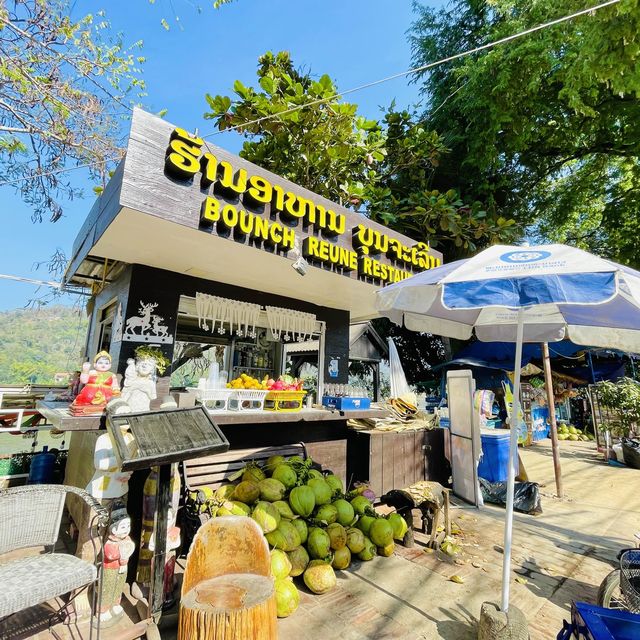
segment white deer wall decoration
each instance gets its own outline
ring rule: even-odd
[[[173,336],[169,335],[169,327],[166,325],[163,316],[151,313],[159,306],[157,302],[153,302],[145,303],[141,301],[138,311],[139,315],[128,318],[125,324],[125,328],[122,340],[148,342],[173,343]]]

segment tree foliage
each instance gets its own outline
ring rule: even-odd
[[[141,42],[127,46],[120,35],[114,35],[103,11],[76,19],[70,17],[70,3],[66,0],[0,0],[0,183],[13,184],[25,202],[32,207],[34,222],[48,216],[53,222],[62,215],[61,200],[78,196],[71,174],[62,170],[88,165],[94,180],[101,182],[121,154],[120,125],[131,109],[131,101],[144,95],[144,84],[140,77],[140,66],[145,60],[140,54]]]
[[[394,104],[380,122],[358,115],[357,105],[341,100],[335,84],[327,74],[315,79],[310,72],[296,68],[287,52],[269,53],[259,57],[258,87],[247,86],[238,79],[234,85],[235,97],[206,95],[210,110],[204,118],[213,119],[219,129],[237,128],[246,138],[240,156],[346,206],[362,210],[371,218],[419,240],[426,241],[446,252],[448,256],[472,252],[479,247],[500,239],[505,240],[513,236],[513,221],[486,212],[479,202],[467,202],[453,189],[439,190],[432,185],[433,172],[448,151],[441,136],[408,111],[396,111]]]
[[[23,384],[34,381],[41,384],[54,383],[54,374],[77,370],[81,362],[81,356],[84,346],[87,327],[87,318],[81,310],[60,306],[50,306],[36,310],[28,309],[0,312],[0,382],[7,384]]]
[[[640,222],[640,11],[637,0],[623,0],[616,5],[537,32],[495,48],[433,68],[420,79],[428,104],[425,121],[442,135],[452,152],[444,156],[434,176],[435,187],[456,187],[465,198],[482,200],[488,210],[522,222],[534,237],[577,245],[634,265],[640,265],[640,251],[634,236]],[[523,0],[493,0],[487,3],[470,0],[458,0],[445,9],[436,10],[415,4],[417,18],[411,32],[415,65],[421,65],[481,45],[584,8],[584,0],[541,0],[534,3]]]

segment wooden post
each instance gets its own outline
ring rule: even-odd
[[[555,475],[557,494],[559,498],[563,498],[563,488],[559,455],[559,450],[556,419],[555,412],[555,404],[549,352],[548,343],[542,343],[542,349],[545,380],[545,387],[547,391],[547,396],[549,412],[553,459]]]
[[[171,464],[162,464],[159,470],[156,494],[155,548],[151,568],[151,591],[149,599],[150,609],[150,616],[157,621],[161,615],[164,593],[163,587],[164,579],[167,534],[168,518],[168,511],[170,504],[170,494]]]

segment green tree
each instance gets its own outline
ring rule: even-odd
[[[70,7],[66,0],[0,0],[0,182],[13,182],[26,203],[32,206],[34,221],[39,221],[47,214],[53,222],[63,213],[60,200],[78,195],[67,172],[61,170],[88,164],[93,178],[100,183],[121,153],[120,124],[130,109],[130,100],[142,96],[144,85],[139,75],[139,66],[145,59],[138,53],[142,43],[138,42],[127,47],[120,36],[114,36],[103,11],[74,20],[69,17]]]
[[[466,199],[483,201],[487,211],[519,220],[533,237],[577,245],[639,267],[640,249],[635,238],[640,219],[640,35],[640,8],[637,0],[623,0],[615,5],[537,32],[495,48],[433,68],[420,79],[428,104],[425,117],[428,126],[439,131],[452,151],[443,156],[432,181],[436,188],[456,188]],[[436,10],[415,4],[417,18],[411,31],[415,65],[420,65],[481,45],[584,8],[584,0],[542,0],[534,3],[523,0],[494,0],[489,4],[472,0],[458,0],[445,9]]]
[[[245,86],[239,79],[234,84],[235,97],[206,95],[210,110],[204,118],[213,119],[220,130],[236,127],[247,138],[240,153],[242,157],[346,206],[362,210],[371,218],[421,241],[427,241],[453,255],[472,252],[479,245],[512,236],[512,221],[488,215],[478,202],[465,203],[455,190],[440,191],[431,185],[433,170],[448,152],[442,138],[407,111],[397,112],[393,105],[381,122],[358,115],[357,105],[340,100],[335,83],[326,74],[316,80],[310,72],[296,69],[287,52],[269,53],[259,57],[258,88]]]
[[[353,204],[351,196],[355,185],[361,185],[372,180],[375,172],[371,165],[382,160],[384,152],[384,137],[377,121],[367,119],[357,114],[357,105],[338,100],[335,96],[337,90],[329,75],[324,75],[315,81],[309,73],[295,69],[287,52],[273,53],[269,52],[259,58],[258,78],[259,88],[247,87],[239,79],[234,83],[235,101],[226,96],[205,96],[211,109],[204,118],[213,119],[220,130],[240,126],[240,131],[247,139],[241,152],[241,156],[319,194],[344,204]],[[315,103],[302,109],[295,108],[311,102]]]

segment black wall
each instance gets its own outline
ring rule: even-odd
[[[96,298],[96,308],[91,321],[89,347],[95,331],[97,309],[117,295],[126,295],[126,302],[123,306],[124,326],[129,318],[137,316],[140,304],[152,302],[158,304],[152,313],[162,317],[170,335],[175,339],[180,295],[192,297],[198,292],[264,305],[278,306],[315,314],[318,320],[326,322],[325,361],[324,380],[343,384],[348,382],[349,338],[349,312],[320,306],[308,302],[226,284],[192,277],[143,265],[132,265],[117,281],[107,286]],[[124,340],[121,345],[113,345],[114,370],[124,374],[127,358],[132,357],[134,350],[141,342]],[[339,368],[338,377],[329,378],[328,369],[330,359],[337,359]],[[173,355],[174,343],[161,345],[163,352],[171,359]]]

